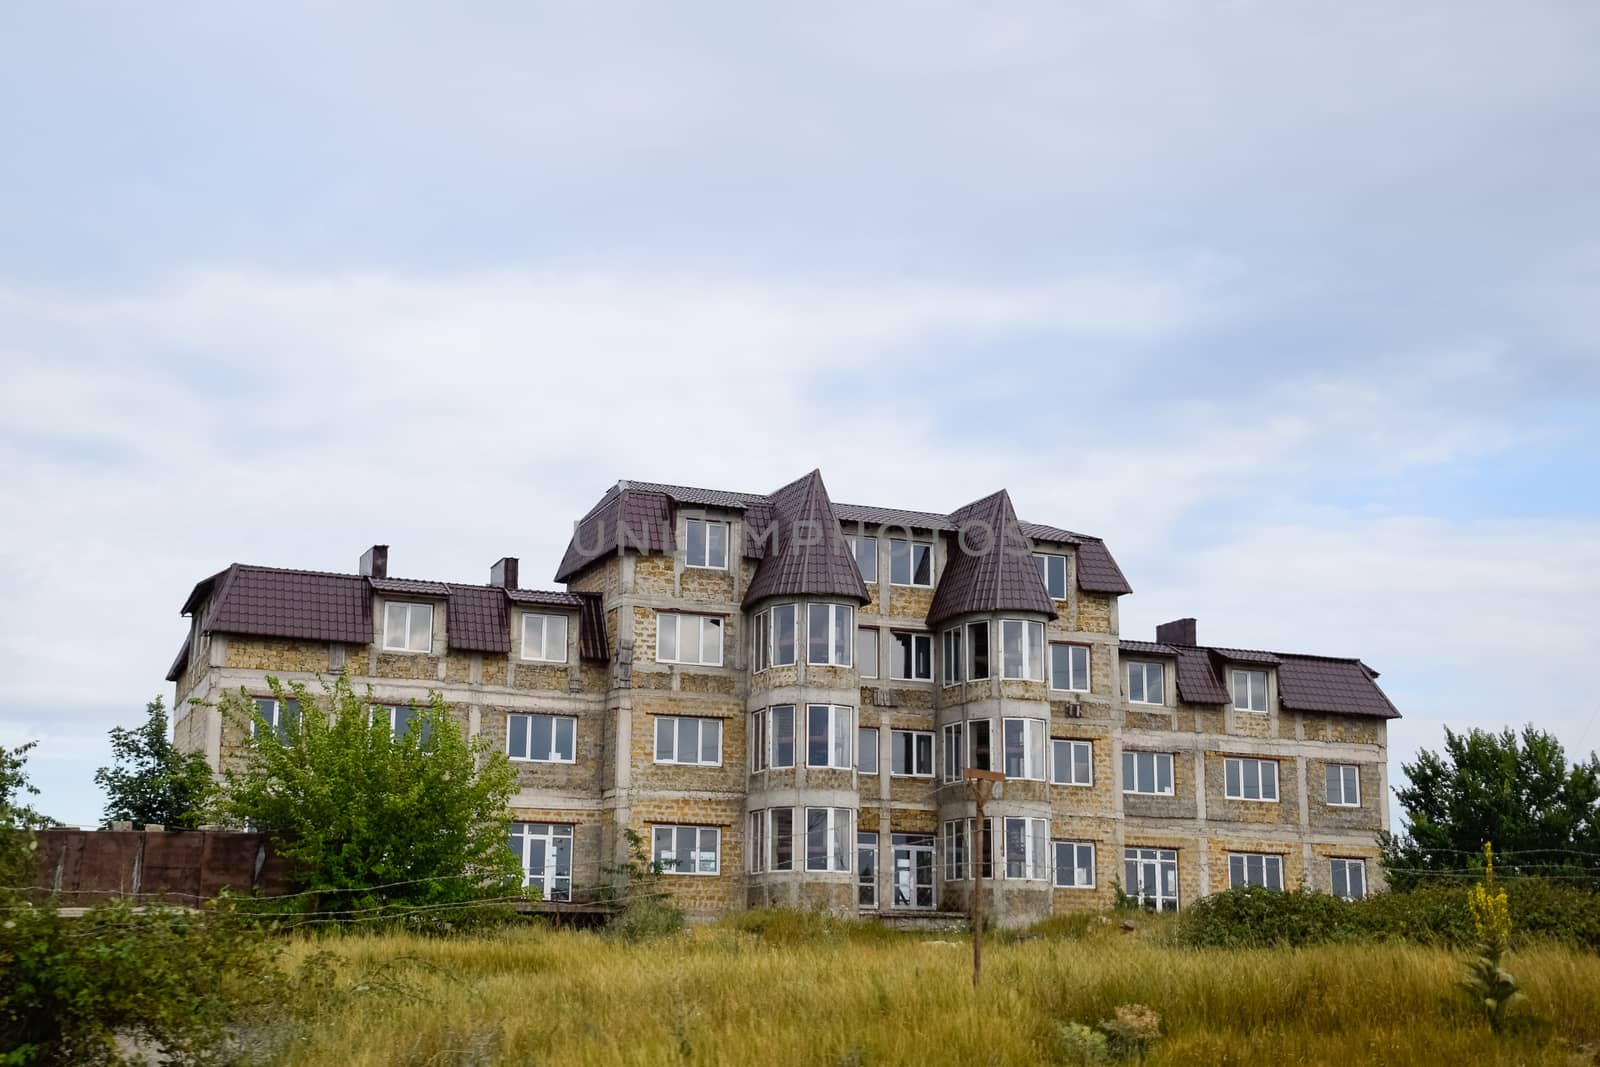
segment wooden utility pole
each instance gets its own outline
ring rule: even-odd
[[[971,790],[975,805],[974,833],[970,851],[971,861],[974,865],[974,884],[972,904],[973,962],[973,986],[977,987],[980,979],[983,930],[983,867],[985,839],[984,826],[984,809],[994,790],[1004,779],[1004,775],[999,772],[967,768],[962,772]]]

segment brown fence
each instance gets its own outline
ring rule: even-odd
[[[119,897],[192,905],[215,897],[224,887],[242,894],[279,894],[291,891],[287,861],[273,852],[265,834],[221,830],[145,831],[53,829],[37,832],[39,866],[35,886],[40,896],[54,895],[62,905],[83,906]]]

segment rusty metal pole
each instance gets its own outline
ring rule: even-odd
[[[973,950],[973,987],[977,988],[981,974],[983,926],[983,867],[985,839],[984,828],[984,807],[996,784],[1004,779],[999,772],[968,769],[963,772],[972,789],[975,806],[975,820],[971,856],[974,867],[974,887],[972,904]]]

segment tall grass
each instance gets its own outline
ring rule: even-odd
[[[750,917],[634,945],[586,932],[529,929],[480,938],[430,939],[384,934],[296,944],[287,955],[290,966],[331,948],[339,958],[326,985],[305,1007],[304,1028],[279,1059],[293,1065],[643,1064],[762,1065],[1029,1065],[1058,1062],[1057,1025],[1071,1020],[1095,1024],[1124,1003],[1145,1003],[1161,1013],[1164,1033],[1148,1064],[1560,1064],[1591,1062],[1572,1048],[1600,1042],[1600,958],[1559,948],[1530,948],[1507,957],[1528,996],[1520,1010],[1549,1020],[1549,1033],[1496,1039],[1456,988],[1460,957],[1444,950],[1402,945],[1332,945],[1313,948],[1224,951],[1174,948],[1112,925],[1085,926],[1070,940],[997,941],[986,955],[984,985],[971,989],[969,942],[952,935],[894,935],[785,917]]]

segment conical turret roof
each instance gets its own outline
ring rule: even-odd
[[[771,516],[765,532],[770,546],[761,559],[743,602],[746,608],[760,600],[781,596],[834,596],[867,602],[869,597],[835,513],[819,470],[815,470],[771,494]]]
[[[1023,533],[1007,491],[1001,490],[953,512],[950,517],[957,531],[950,543],[950,557],[927,616],[930,626],[960,614],[1005,611],[1023,611],[1053,616],[1057,614],[1032,558],[1031,544]]]

